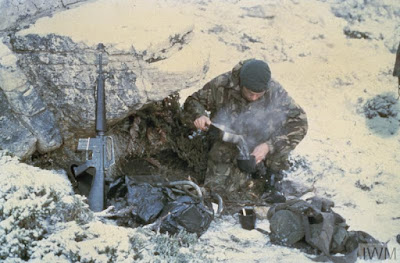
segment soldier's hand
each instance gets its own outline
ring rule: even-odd
[[[263,160],[264,160],[269,151],[269,148],[267,144],[266,143],[262,143],[256,147],[255,148],[251,154],[252,155],[255,157],[256,161],[257,164]]]
[[[208,129],[206,128],[211,125],[211,121],[208,117],[204,116],[200,116],[202,117],[197,118],[194,122],[195,127],[198,129],[200,129],[204,131]]]

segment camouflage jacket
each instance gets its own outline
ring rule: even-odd
[[[229,127],[237,133],[245,136],[251,151],[256,146],[264,142],[268,144],[271,154],[278,152],[281,154],[288,154],[303,139],[307,132],[308,126],[306,115],[304,111],[288,94],[277,81],[271,80],[267,92],[259,99],[253,102],[249,102],[242,97],[239,85],[239,73],[242,66],[246,61],[242,61],[232,69],[232,71],[220,75],[208,82],[202,89],[188,97],[184,105],[184,110],[187,116],[192,122],[197,118],[203,115],[207,116],[206,110],[211,113],[210,119],[214,122],[223,124]]]

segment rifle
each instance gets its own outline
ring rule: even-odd
[[[93,177],[88,199],[90,209],[95,212],[102,211],[104,208],[104,193],[105,173],[115,162],[113,140],[111,136],[105,136],[106,128],[105,90],[104,88],[105,84],[105,78],[102,69],[102,51],[104,51],[104,45],[100,43],[97,49],[99,50],[98,59],[98,63],[99,67],[97,79],[97,92],[95,130],[96,128],[96,138],[91,138],[79,139],[77,151],[86,151],[86,162],[78,166],[71,167],[75,177],[80,175],[90,168],[95,168],[95,176]],[[111,145],[111,153],[108,149],[107,145]]]

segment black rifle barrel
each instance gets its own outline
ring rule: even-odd
[[[99,64],[99,73],[97,79],[97,95],[96,116],[96,133],[99,135],[104,135],[104,134],[106,130],[106,117],[105,100],[105,96],[104,83],[105,81],[102,70],[102,55],[101,52],[98,56]]]

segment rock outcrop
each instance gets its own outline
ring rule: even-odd
[[[56,149],[63,145],[76,145],[76,138],[93,136],[95,116],[95,92],[97,72],[97,47],[82,42],[76,43],[69,37],[52,34],[40,36],[35,34],[18,34],[16,25],[23,20],[23,16],[16,16],[14,8],[23,9],[30,18],[24,22],[29,23],[33,19],[78,1],[60,1],[47,6],[29,1],[22,7],[16,7],[5,1],[0,4],[0,8],[10,15],[11,21],[0,21],[0,29],[9,30],[7,35],[3,33],[0,43],[0,99],[1,103],[0,122],[0,148],[6,149],[23,158],[27,158],[35,151],[45,153]],[[193,37],[193,26],[190,25],[171,32],[168,39],[162,40],[147,50],[136,50],[133,43],[129,50],[119,50],[110,44],[106,44],[103,70],[107,73],[106,86],[107,125],[112,125],[133,113],[147,103],[160,100],[179,90],[195,86],[204,76],[208,69],[206,60],[198,61],[194,59],[189,67],[179,67],[179,52],[184,52]],[[31,4],[36,7],[35,11],[29,8]]]
[[[18,1],[8,0],[0,0],[0,9],[2,14],[0,17],[0,32],[5,31],[12,31],[20,29],[31,24],[41,17],[45,16],[49,16],[53,13],[59,10],[68,9],[80,3],[87,1],[88,0],[58,0],[54,1],[38,0]]]

